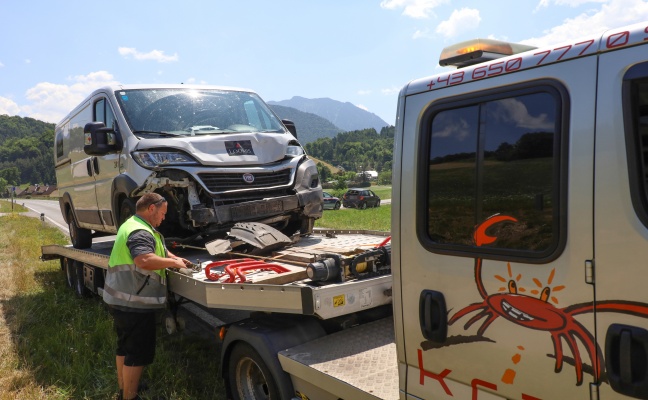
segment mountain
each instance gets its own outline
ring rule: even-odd
[[[282,119],[288,119],[293,121],[296,125],[298,138],[302,145],[308,143],[312,142],[320,138],[328,137],[333,138],[342,130],[326,119],[314,114],[300,111],[295,108],[269,104],[273,111]]]
[[[376,115],[356,106],[349,102],[341,102],[329,98],[309,99],[303,97],[295,96],[289,100],[275,101],[269,101],[268,104],[273,105],[279,105],[293,108],[305,112],[317,115],[328,120],[336,126],[345,131],[350,131],[374,128],[378,133],[383,127],[391,125]]]

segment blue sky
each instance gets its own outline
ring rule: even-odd
[[[559,43],[648,19],[648,0],[500,0],[496,1],[404,0],[240,0],[184,1],[113,0],[104,2],[39,0],[30,1],[0,0],[0,114],[26,116],[56,123],[95,88],[111,83],[192,83],[241,87],[255,90],[267,101],[280,101],[296,96],[333,99],[352,103],[377,115],[390,124],[394,123],[398,92],[408,81],[442,72],[437,63],[442,47],[479,36],[540,46]]]

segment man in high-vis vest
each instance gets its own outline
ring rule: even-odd
[[[144,366],[153,363],[156,338],[155,311],[165,307],[167,291],[166,286],[166,268],[185,268],[190,262],[174,255],[166,249],[162,235],[156,229],[164,219],[167,209],[167,203],[164,197],[155,193],[147,193],[136,202],[136,215],[128,219],[120,227],[110,257],[104,285],[103,299],[109,306],[112,315],[117,336],[116,367],[121,400],[139,399],[138,387]]]

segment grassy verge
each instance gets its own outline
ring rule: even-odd
[[[365,210],[341,208],[340,210],[324,210],[323,217],[317,220],[315,226],[320,228],[341,229],[362,229],[384,231],[390,231],[391,221],[391,205],[383,205],[377,208],[369,208]]]
[[[28,210],[27,208],[18,204],[14,202],[13,207],[11,201],[0,201],[0,213],[21,212],[27,212]]]
[[[115,336],[110,315],[99,298],[78,299],[66,285],[58,261],[39,262],[40,246],[47,244],[67,244],[67,239],[59,231],[44,224],[38,219],[13,214],[0,218],[0,350],[0,399],[114,399],[117,391],[114,357]],[[185,335],[167,335],[160,325],[158,332],[156,361],[144,371],[150,388],[143,398],[162,396],[167,399],[225,399],[224,392],[218,369],[218,347],[215,339]]]

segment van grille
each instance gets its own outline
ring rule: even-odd
[[[202,173],[198,174],[199,177],[210,192],[220,192],[236,190],[262,188],[287,185],[290,183],[291,173],[292,169],[288,168],[280,171],[272,172],[262,172],[250,173],[254,178],[254,182],[248,183],[243,179],[244,173]]]

